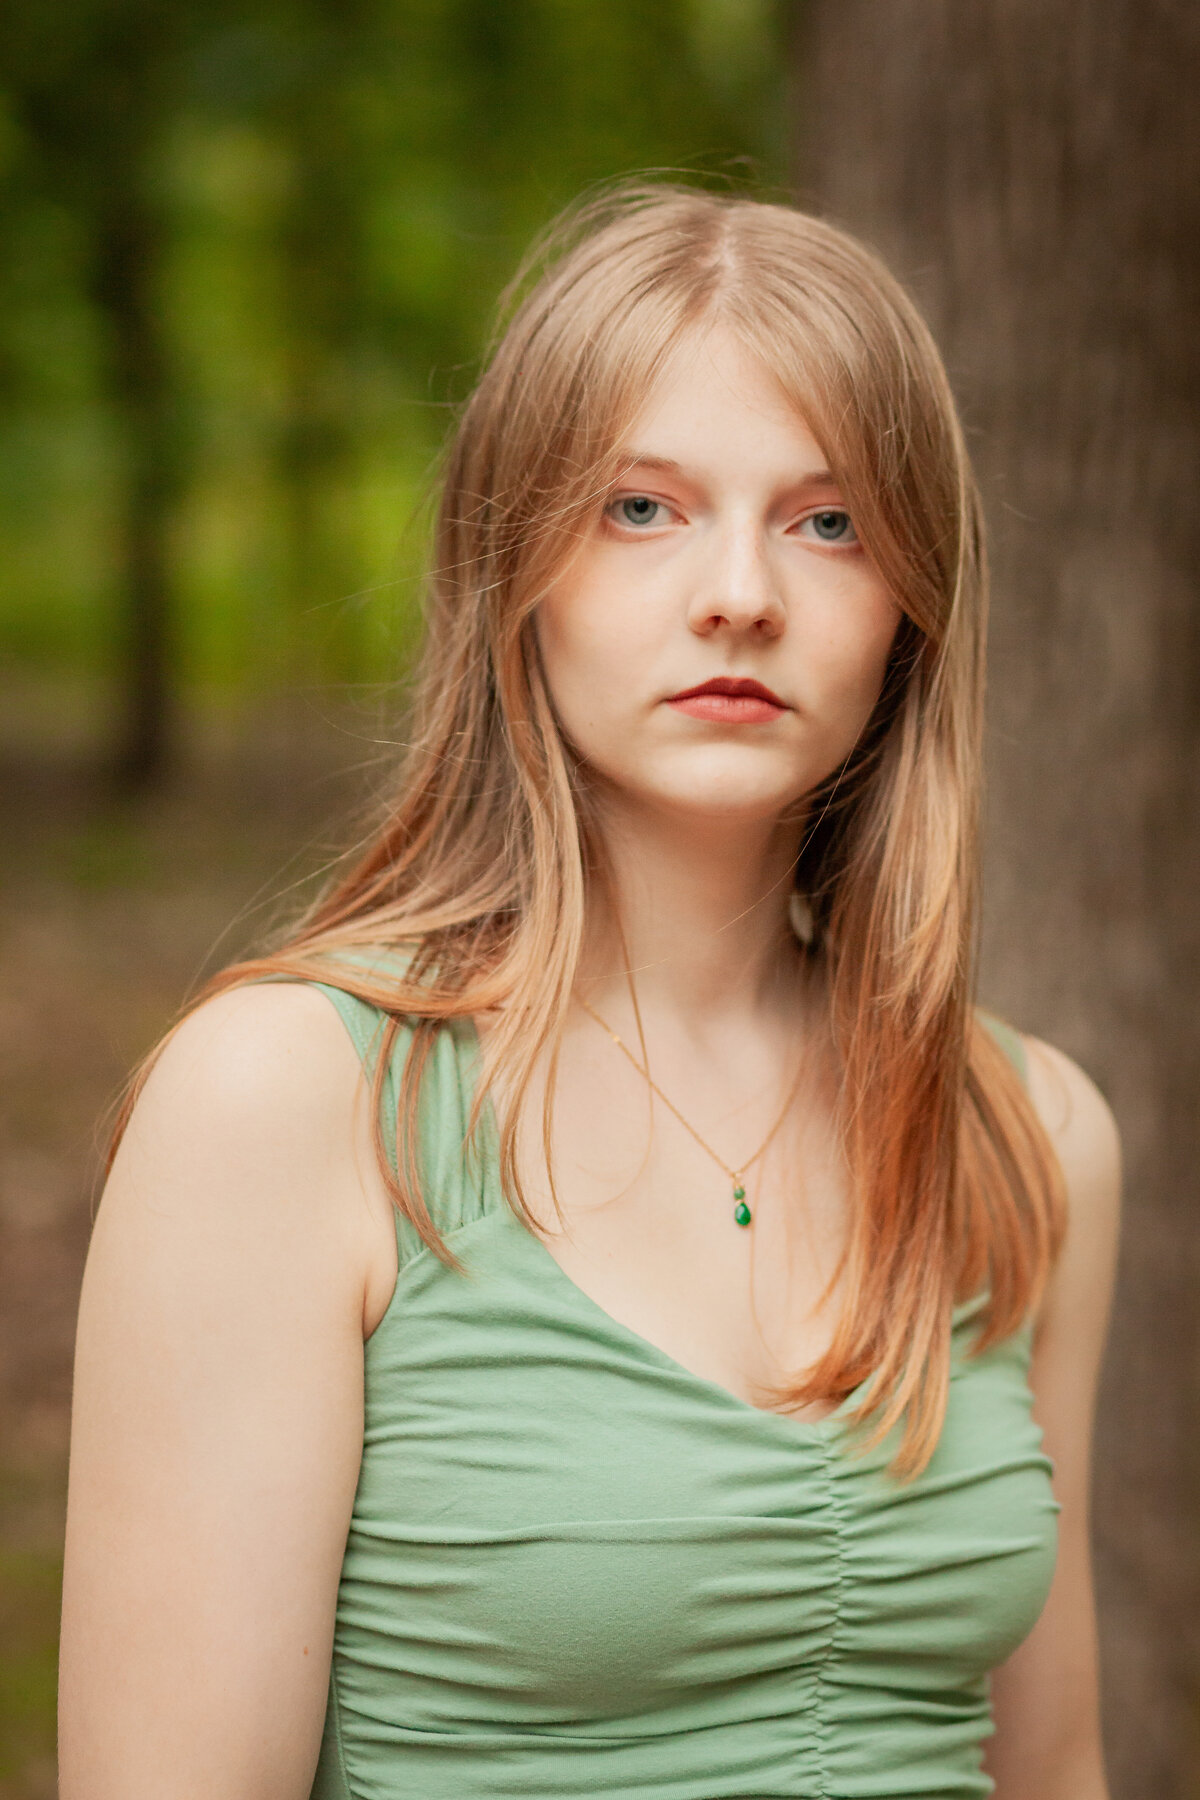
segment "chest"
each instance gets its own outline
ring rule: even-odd
[[[816,1104],[797,1105],[762,1155],[753,1158],[769,1111],[761,1105],[748,1111],[722,1105],[719,1089],[702,1115],[703,1130],[692,1130],[637,1079],[609,1069],[602,1079],[589,1070],[568,1079],[556,1090],[552,1185],[543,1156],[526,1152],[521,1166],[525,1192],[545,1232],[545,1248],[570,1280],[605,1311],[695,1373],[759,1407],[825,1351],[833,1334],[843,1291],[837,1272],[848,1223],[848,1191],[831,1114]],[[735,1216],[740,1198],[751,1217],[743,1227]],[[814,1418],[826,1409],[817,1404],[792,1416]]]

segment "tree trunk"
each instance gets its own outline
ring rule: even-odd
[[[1121,1268],[1097,1426],[1095,1528],[1110,1777],[1115,1800],[1183,1800],[1197,1793],[1200,1465],[1195,1399],[1200,1347],[1196,1173],[1200,1160],[1200,1071],[1196,972],[1200,964],[1200,641],[1196,590],[1200,564],[1200,82],[1200,10],[1180,0],[797,0],[792,9],[799,197],[873,241],[917,294],[945,351],[989,502],[996,580],[992,633],[988,860],[982,991],[998,1010],[1076,1056],[1110,1096],[1122,1128],[1128,1172]]]

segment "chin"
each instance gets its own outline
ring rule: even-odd
[[[786,809],[797,804],[824,779],[825,769],[789,766],[772,758],[714,747],[714,751],[667,762],[661,769],[641,767],[631,785],[662,806],[692,814],[748,821],[777,818]]]
[[[813,757],[791,762],[745,746],[713,745],[691,748],[684,754],[653,754],[605,758],[594,754],[584,759],[613,807],[626,807],[713,824],[725,822],[731,826],[774,823],[791,808],[802,808],[805,796],[818,787],[830,771],[825,759]]]
[[[635,802],[660,813],[712,824],[726,823],[733,826],[776,822],[790,807],[801,805],[807,788],[769,786],[728,780],[703,783],[648,785],[640,783],[624,790]]]

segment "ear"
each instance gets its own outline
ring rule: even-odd
[[[807,946],[812,944],[815,933],[815,925],[812,911],[808,898],[794,889],[789,899],[788,910],[789,921],[792,930],[799,941]]]

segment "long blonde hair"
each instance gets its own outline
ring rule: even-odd
[[[515,1125],[542,1054],[556,1045],[576,980],[590,882],[602,864],[595,825],[554,718],[532,633],[534,609],[611,490],[622,439],[683,333],[720,319],[763,361],[823,447],[865,546],[903,612],[882,695],[849,766],[813,800],[797,877],[816,910],[841,1082],[841,1127],[853,1194],[841,1314],[828,1351],[787,1390],[795,1405],[843,1399],[875,1375],[850,1417],[871,1427],[870,1443],[904,1420],[895,1471],[910,1475],[925,1465],[939,1437],[949,1381],[951,1306],[987,1288],[977,1350],[1017,1330],[1040,1299],[1062,1235],[1061,1176],[1017,1074],[973,1011],[985,590],[980,507],[948,382],[930,335],[905,293],[873,254],[841,230],[789,207],[656,183],[623,186],[572,210],[534,251],[507,298],[510,313],[449,445],[429,588],[427,636],[403,764],[391,802],[369,843],[276,952],[224,971],[209,991],[268,974],[333,980],[393,1015],[376,1074],[377,1115],[384,1068],[402,1018],[416,1025],[402,1080],[398,1173],[379,1155],[394,1200],[435,1253],[454,1263],[422,1196],[416,1126],[418,1090],[434,1032],[451,1017],[492,1014],[473,1123],[501,1065],[510,1102],[501,1112],[500,1169],[509,1204],[535,1230],[518,1177]],[[345,953],[382,945],[403,947],[407,959],[368,974]]]

